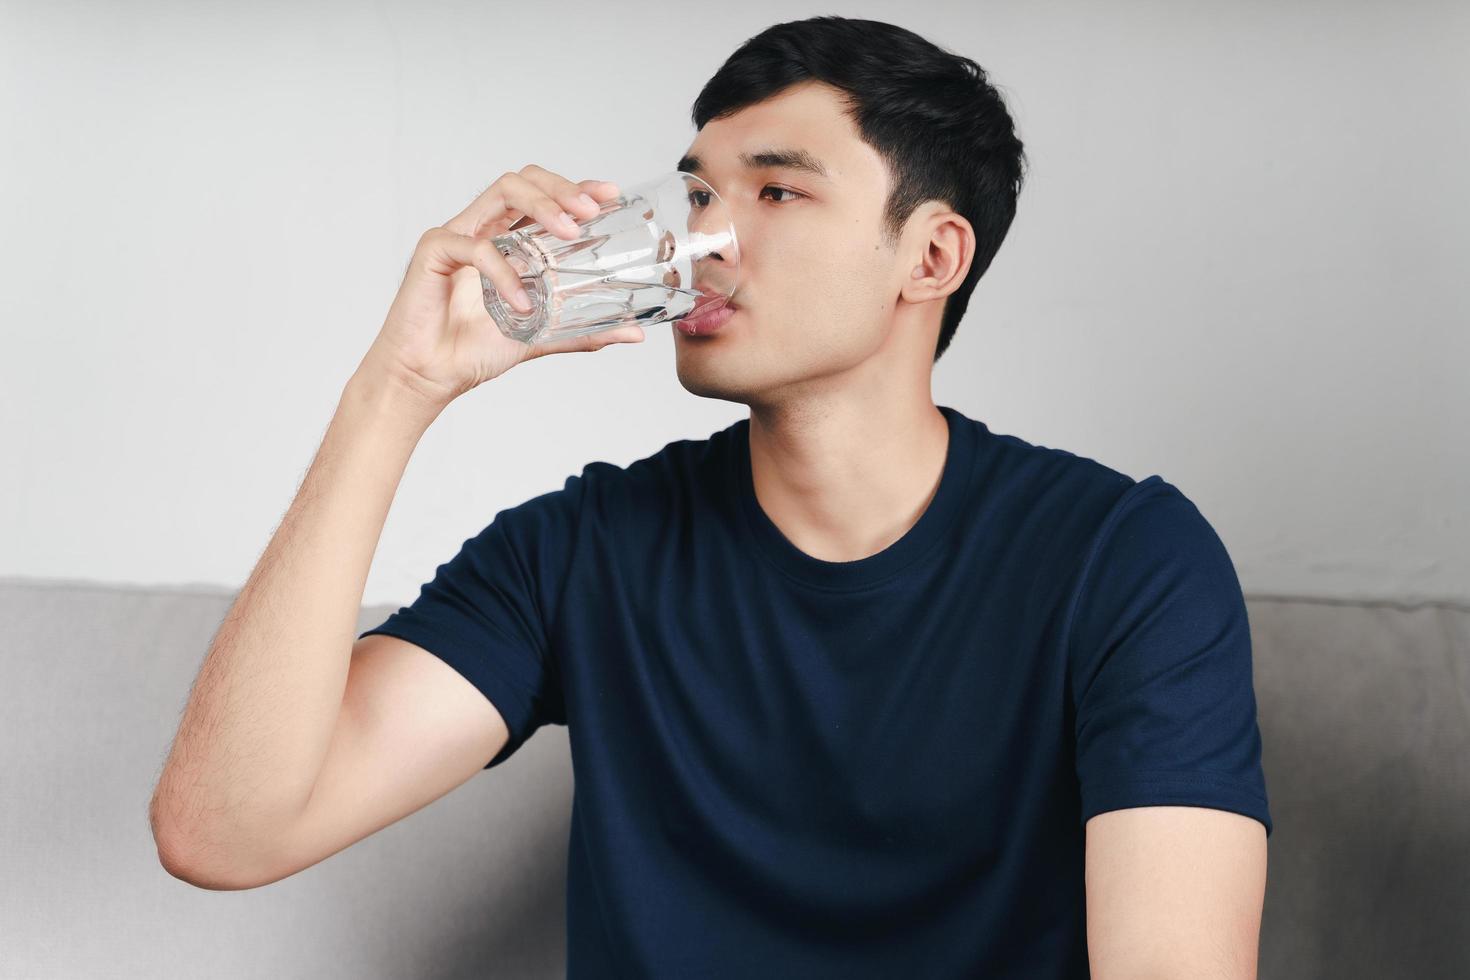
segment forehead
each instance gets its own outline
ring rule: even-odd
[[[834,185],[883,178],[882,158],[860,139],[856,127],[844,111],[841,91],[824,83],[808,82],[796,85],[724,118],[708,121],[680,160],[676,168],[709,179],[712,169],[734,176],[743,171],[762,169],[785,169],[806,179]]]

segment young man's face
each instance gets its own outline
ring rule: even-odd
[[[709,122],[696,136],[680,167],[708,182],[729,208],[737,231],[740,259],[734,316],[715,334],[691,337],[673,328],[678,375],[682,385],[694,394],[749,404],[778,404],[796,394],[841,388],[852,371],[891,345],[895,304],[911,269],[882,238],[881,213],[891,182],[884,160],[862,140],[840,106],[840,90],[819,82],[803,82],[726,118]],[[748,167],[740,157],[771,151],[802,151],[821,165],[826,176],[770,164]],[[931,357],[939,315],[927,341]]]

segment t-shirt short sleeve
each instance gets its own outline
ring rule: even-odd
[[[1252,652],[1245,600],[1233,565],[1219,537],[1192,502],[1170,484],[1155,475],[1129,488],[1108,514],[1093,541],[1074,596],[1068,637],[1082,823],[1101,812],[1138,806],[1189,805],[1223,809],[1255,818],[1271,833],[1252,674]]]
[[[440,566],[410,605],[399,609],[378,626],[363,632],[360,637],[380,633],[405,639],[438,656],[476,686],[504,717],[509,733],[508,742],[484,768],[492,768],[510,757],[544,723],[567,724],[557,665],[550,649],[549,635],[571,554],[583,476],[570,476],[563,487],[498,512],[490,524],[462,544],[457,554]]]

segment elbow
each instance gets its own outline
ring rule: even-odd
[[[238,866],[226,861],[200,859],[197,852],[190,851],[170,842],[155,837],[160,865],[172,877],[201,889],[216,891],[248,890],[268,883],[275,879],[264,879],[244,873]]]
[[[157,855],[160,865],[173,878],[202,889],[217,891],[245,890],[263,885],[274,879],[262,879],[249,875],[240,863],[218,849],[200,845],[158,818],[157,804],[150,807],[150,825]]]

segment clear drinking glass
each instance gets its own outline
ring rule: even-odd
[[[630,324],[649,325],[679,320],[693,312],[720,307],[731,299],[738,285],[739,253],[735,229],[727,205],[704,180],[683,171],[673,171],[625,190],[618,198],[603,203],[599,214],[580,222],[581,235],[567,240],[533,222],[491,239],[518,274],[534,308],[524,314],[502,297],[492,281],[481,273],[485,307],[503,334],[528,343],[573,337]]]

